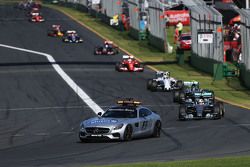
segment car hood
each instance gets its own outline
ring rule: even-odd
[[[85,127],[106,126],[113,126],[118,125],[125,122],[129,122],[128,121],[129,118],[106,118],[97,117],[93,118],[83,121]]]

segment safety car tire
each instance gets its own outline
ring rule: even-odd
[[[128,141],[132,140],[133,129],[131,125],[127,125],[127,127],[125,129],[123,139],[124,141]]]
[[[161,121],[158,120],[155,124],[154,126],[154,130],[152,136],[156,138],[159,137],[160,137],[161,133]]]

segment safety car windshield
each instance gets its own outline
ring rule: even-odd
[[[111,108],[106,111],[102,116],[102,117],[107,118],[135,118],[137,117],[137,113],[135,108],[126,108],[120,107],[122,108]]]

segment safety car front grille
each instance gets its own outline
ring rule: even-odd
[[[104,134],[109,132],[111,130],[108,128],[94,127],[89,127],[85,129],[87,133],[92,134]]]

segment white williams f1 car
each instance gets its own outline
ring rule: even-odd
[[[166,71],[168,72],[161,71],[157,71],[156,74],[156,78],[154,79],[149,79],[147,82],[147,89],[152,91],[163,90],[165,91],[178,90],[183,88],[183,81],[174,79],[175,78],[170,77],[170,72]]]

